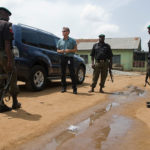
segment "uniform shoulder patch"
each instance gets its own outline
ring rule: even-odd
[[[12,26],[10,26],[9,29],[10,32],[13,33]]]

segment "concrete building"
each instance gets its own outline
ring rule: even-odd
[[[147,53],[141,50],[141,41],[140,37],[134,37],[132,38],[106,38],[105,41],[107,43],[111,46],[113,53],[113,68],[128,71],[145,71],[146,69],[146,59]],[[91,64],[91,59],[90,55],[93,45],[94,44],[98,42],[98,39],[77,39],[78,50],[77,54],[78,54],[82,57],[83,57],[86,63],[87,64]]]

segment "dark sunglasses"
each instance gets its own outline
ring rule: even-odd
[[[68,32],[66,31],[61,31],[64,32]]]

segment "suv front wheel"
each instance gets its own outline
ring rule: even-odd
[[[37,65],[35,66],[31,69],[30,78],[27,82],[26,84],[28,89],[36,91],[40,91],[41,90],[45,87],[46,81],[46,72],[44,68],[45,67],[39,66],[41,65]]]
[[[84,67],[80,66],[77,71],[77,82],[78,84],[82,84],[85,78],[85,71]]]

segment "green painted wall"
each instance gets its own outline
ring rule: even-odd
[[[120,55],[121,57],[121,65],[123,65],[124,70],[132,70],[133,60],[133,51],[131,50],[111,50],[113,51],[113,55]],[[90,52],[92,51],[88,50],[90,51],[83,50],[85,51],[78,51],[77,54],[82,55],[88,55],[88,63],[91,64],[91,59]]]
[[[133,50],[111,50],[113,51],[113,55],[120,55],[121,59],[121,65],[122,65],[124,70],[132,70],[133,62]]]
[[[88,64],[91,64],[91,55],[90,57],[91,50],[86,50],[82,51],[77,51],[77,54],[80,55],[88,55]]]

